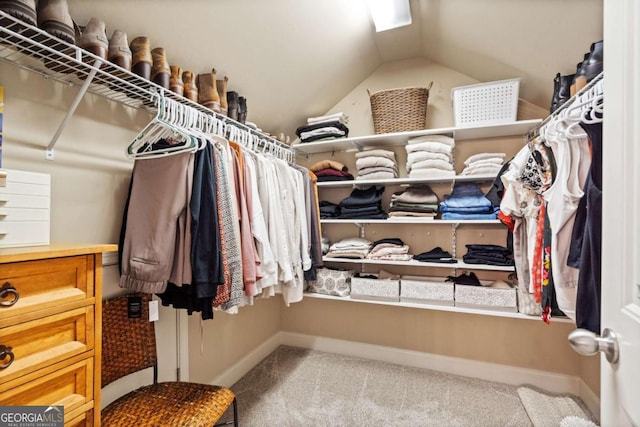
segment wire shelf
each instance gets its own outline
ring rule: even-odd
[[[176,94],[121,67],[107,61],[79,47],[64,41],[38,28],[0,11],[0,60],[41,75],[47,79],[51,79],[66,85],[81,87],[94,71],[95,75],[87,88],[88,92],[136,109],[143,109],[154,115],[157,110],[155,101],[161,92],[168,98],[204,113],[212,115],[228,124],[249,132],[281,148],[291,150],[291,147],[252,128],[211,110],[182,96]]]

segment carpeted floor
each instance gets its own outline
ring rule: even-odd
[[[473,426],[532,426],[517,392],[517,387],[409,367],[291,347],[281,346],[231,387],[237,395],[240,425],[244,427],[257,426],[299,427],[304,426]]]

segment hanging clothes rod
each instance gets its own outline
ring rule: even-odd
[[[598,82],[602,80],[604,76],[604,72],[600,72],[597,76],[590,81],[590,82],[571,97],[546,118],[532,130],[527,133],[526,138],[531,139],[538,135],[541,128],[555,118],[564,110],[568,107],[571,106],[574,101],[586,93],[594,87]]]

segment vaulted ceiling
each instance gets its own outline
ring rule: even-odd
[[[555,73],[571,74],[593,41],[602,39],[602,0],[411,0],[413,23],[403,28],[376,33],[365,0],[188,0],[179,2],[168,0],[109,0],[101,1],[69,0],[71,15],[82,26],[93,16],[106,21],[108,36],[115,29],[126,31],[130,40],[142,34],[151,38],[152,47],[165,47],[169,62],[198,74],[216,68],[219,76],[229,75],[229,87],[248,98],[249,119],[273,134],[282,130],[290,133],[309,116],[323,114],[384,62],[417,57],[425,57],[480,81],[490,81],[522,76],[520,97],[546,108],[551,98]]]

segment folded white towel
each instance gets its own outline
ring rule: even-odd
[[[368,157],[384,157],[395,161],[395,152],[389,150],[377,149],[368,150],[362,151],[355,153],[355,158],[358,159]]]
[[[453,170],[453,165],[449,162],[440,160],[428,159],[430,160],[425,160],[413,163],[410,167],[406,168],[409,172],[414,170],[425,169],[437,169],[450,171]]]
[[[316,120],[310,121],[312,119],[307,119],[307,124],[310,125],[314,125],[326,123],[333,123],[338,122],[346,126],[348,123],[348,119],[340,118],[335,119],[337,118],[328,117],[330,118],[325,118],[320,120]]]
[[[415,144],[425,142],[437,142],[445,144],[452,146],[455,146],[455,142],[454,138],[442,135],[427,135],[425,136],[416,137],[408,140],[408,144]]]
[[[331,245],[330,249],[336,249],[357,248],[371,248],[372,242],[363,238],[355,237],[347,238],[342,240]]]
[[[358,170],[370,167],[380,167],[397,168],[395,161],[385,157],[365,157],[356,160],[356,167]]]
[[[345,113],[341,112],[337,112],[337,113],[326,114],[326,115],[315,117],[311,117],[307,119],[307,123],[310,124],[319,123],[317,122],[322,122],[328,119],[331,120],[338,120],[343,121],[348,124],[348,117]]]
[[[407,145],[406,148],[407,153],[411,153],[419,151],[424,151],[441,153],[445,153],[451,155],[453,151],[454,146],[439,142],[428,141],[430,142],[423,142]]]
[[[424,151],[420,151],[416,152],[408,153],[407,160],[407,169],[410,169],[414,163],[426,160],[440,160],[445,161],[451,163],[451,158],[448,154],[444,153],[435,153]]]
[[[503,164],[503,160],[499,158],[488,158],[490,159],[479,160],[472,162],[467,165],[467,167],[475,167],[489,165],[501,165]]]
[[[478,153],[467,158],[463,163],[467,166],[471,163],[478,160],[482,160],[490,158],[501,158],[503,161],[506,155],[505,153]]]
[[[487,166],[482,166],[475,168],[466,168],[462,171],[461,175],[497,175],[501,169],[501,165],[485,165]]]

